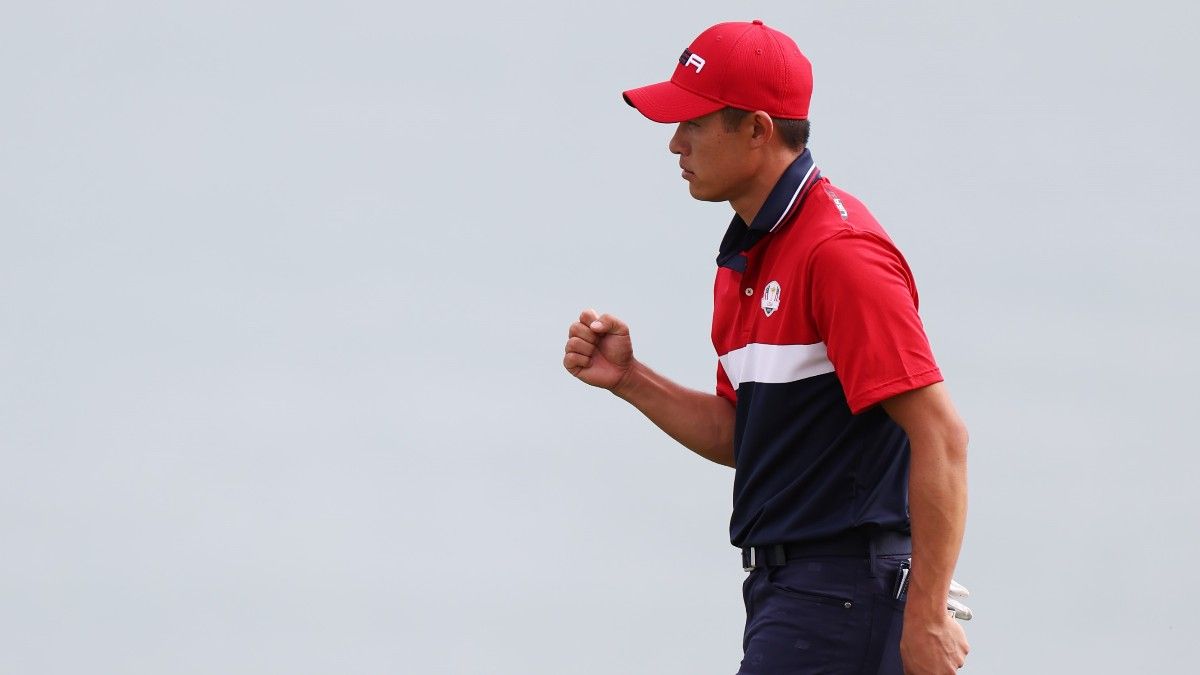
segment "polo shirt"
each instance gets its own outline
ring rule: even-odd
[[[877,404],[887,398],[943,380],[918,315],[918,296],[910,268],[895,245],[862,203],[821,176],[807,149],[783,174],[750,225],[735,215],[721,243],[715,284],[712,339],[718,358],[716,392],[736,405],[734,444],[735,474],[730,535],[735,546],[804,542],[834,537],[859,527],[909,532],[907,488],[910,448],[906,434]]]

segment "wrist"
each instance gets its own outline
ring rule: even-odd
[[[636,359],[632,359],[628,367],[615,385],[609,390],[615,395],[622,399],[632,403],[632,398],[639,386],[640,382],[644,378],[643,366]]]
[[[939,622],[943,620],[947,611],[946,593],[935,594],[921,591],[910,587],[905,604],[904,612],[905,622]]]

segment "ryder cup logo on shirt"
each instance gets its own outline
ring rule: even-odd
[[[767,317],[771,316],[779,307],[781,291],[781,285],[776,281],[772,281],[765,286],[761,302],[761,306],[764,312]]]

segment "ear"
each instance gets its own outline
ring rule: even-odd
[[[762,147],[767,145],[773,137],[774,133],[774,128],[773,121],[768,113],[761,111],[756,111],[747,120],[751,125],[751,139],[752,147]]]

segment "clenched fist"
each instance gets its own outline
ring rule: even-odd
[[[610,390],[616,390],[628,376],[634,363],[631,341],[627,325],[619,319],[609,314],[600,315],[589,308],[581,313],[578,320],[570,326],[563,361],[564,368],[577,378],[590,385]]]

